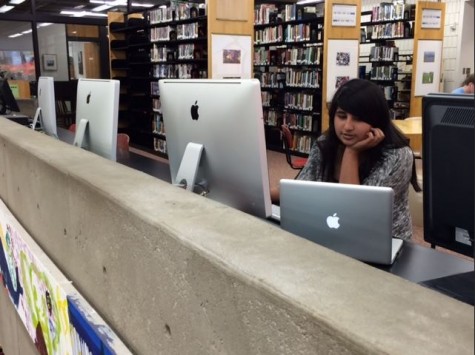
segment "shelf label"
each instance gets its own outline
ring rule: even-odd
[[[332,8],[332,26],[339,27],[352,27],[356,26],[356,21],[357,5],[350,5],[334,4]]]
[[[434,9],[423,9],[422,12],[422,17],[421,28],[440,29],[441,27],[442,14],[442,10]]]

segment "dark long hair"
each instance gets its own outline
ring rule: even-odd
[[[381,158],[385,148],[398,148],[409,146],[409,141],[392,123],[389,114],[389,108],[382,90],[379,86],[370,81],[361,79],[352,79],[347,82],[338,88],[334,95],[329,108],[329,127],[325,134],[327,139],[319,144],[322,154],[323,173],[326,179],[330,179],[334,176],[336,159],[339,149],[343,145],[336,135],[334,124],[335,113],[339,108],[355,116],[360,120],[370,124],[372,127],[381,129],[385,136],[382,142],[376,146],[366,151],[366,159],[361,162],[359,169],[359,173],[360,181],[362,181],[370,174],[371,170]],[[413,186],[416,191],[420,191],[415,170],[415,162],[413,162],[413,170],[411,180]]]

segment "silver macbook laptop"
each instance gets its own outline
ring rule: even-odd
[[[392,264],[404,242],[400,239],[392,238],[392,213],[394,192],[391,188],[370,186],[283,179],[280,182],[280,224],[283,229],[305,238],[336,251],[362,261],[381,264]]]

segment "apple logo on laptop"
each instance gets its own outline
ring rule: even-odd
[[[199,115],[198,111],[199,107],[197,103],[197,101],[195,101],[195,102],[191,107],[191,115],[193,120],[198,120],[199,116]]]
[[[332,229],[338,229],[340,226],[339,222],[339,218],[337,215],[337,213],[334,213],[332,216],[328,216],[326,220],[328,227]]]
[[[90,103],[91,93],[90,91],[88,95],[87,94],[86,103],[89,104]]]

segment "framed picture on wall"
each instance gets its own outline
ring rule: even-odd
[[[56,71],[57,69],[57,56],[54,54],[43,54],[43,69],[46,71]]]

